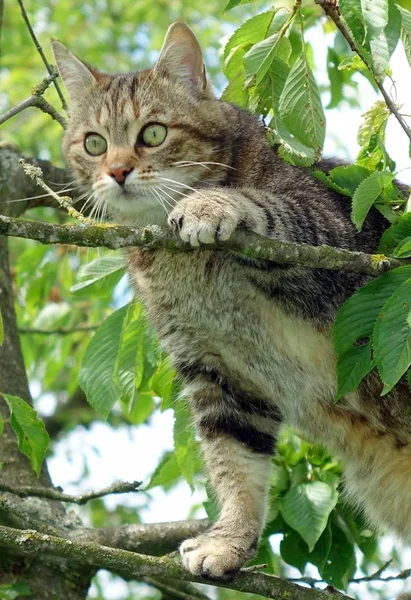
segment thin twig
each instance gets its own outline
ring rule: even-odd
[[[66,209],[69,215],[85,224],[91,224],[93,221],[85,217],[72,206],[71,198],[67,196],[61,196],[53,190],[44,182],[41,168],[28,163],[23,157],[18,160],[23,167],[25,173],[41,187],[63,207]]]
[[[107,495],[133,492],[138,491],[142,483],[138,481],[132,482],[122,482],[114,483],[109,486],[99,490],[93,491],[78,495],[65,494],[59,487],[54,489],[50,488],[27,486],[21,486],[17,488],[0,482],[0,491],[12,493],[20,497],[38,497],[50,499],[63,502],[70,502],[82,505],[93,499],[100,498]]]
[[[54,120],[58,121],[63,128],[65,128],[66,122],[61,116],[45,99],[40,96],[36,94],[32,94],[31,96],[20,102],[4,113],[0,117],[0,125],[17,114],[28,108],[33,107],[37,107],[45,113],[50,115]]]
[[[387,271],[411,263],[411,259],[394,259],[381,254],[372,255],[332,247],[324,245],[315,247],[306,244],[294,243],[268,238],[243,230],[237,230],[227,241],[204,245],[203,250],[235,251],[249,258],[272,261],[281,264],[292,264],[301,267],[319,268],[362,273],[377,277]],[[35,240],[45,244],[66,244],[84,247],[103,247],[115,250],[131,246],[161,249],[172,251],[194,251],[191,246],[173,235],[170,230],[154,225],[139,229],[115,224],[73,225],[61,225],[13,218],[0,215],[0,235],[17,237]]]
[[[19,334],[38,335],[55,335],[53,334],[62,335],[67,335],[82,332],[89,332],[94,331],[99,328],[99,324],[94,325],[81,326],[70,328],[41,329],[29,328],[19,328]]]
[[[26,11],[22,0],[18,0],[22,15],[36,48],[40,55],[46,68],[50,75],[54,74],[53,73],[53,67],[49,64],[41,46],[33,29],[31,25]],[[53,82],[62,104],[62,108],[67,112],[68,108],[63,94],[56,80],[53,81]]]
[[[375,76],[373,69],[361,51],[356,42],[351,35],[347,27],[341,18],[335,0],[314,0],[316,4],[320,5],[327,16],[331,19],[347,41],[352,51],[356,53],[363,61],[372,75],[390,111],[395,117],[407,136],[411,141],[411,131],[407,124],[397,109],[397,108],[379,78]]]

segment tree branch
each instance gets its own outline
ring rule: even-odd
[[[314,0],[316,4],[320,5],[326,14],[334,23],[348,43],[352,51],[358,55],[367,67],[370,72],[373,76],[374,80],[382,95],[390,112],[394,115],[407,136],[411,141],[411,131],[404,119],[397,109],[394,103],[385,89],[382,82],[375,75],[372,67],[367,60],[356,43],[344,21],[341,19],[336,0]]]
[[[195,519],[191,520],[145,524],[136,524],[102,528],[82,528],[74,530],[71,538],[86,542],[94,542],[102,545],[145,554],[160,556],[175,551],[185,539],[196,536],[206,531],[210,524],[209,519]]]
[[[22,0],[18,0],[22,15],[36,48],[40,55],[46,68],[50,75],[52,75],[54,70],[52,66],[48,62],[46,57],[40,44],[32,27],[26,11]],[[62,104],[62,107],[66,112],[68,109],[64,96],[56,80],[53,81],[53,82]]]
[[[75,562],[109,570],[127,578],[160,577],[203,583],[208,583],[201,578],[193,576],[184,569],[179,561],[167,556],[161,558],[143,555],[118,549],[111,548],[93,543],[86,543],[54,536],[41,534],[31,530],[21,530],[0,526],[0,547],[11,549],[22,555],[49,555],[55,557],[63,557]],[[241,571],[231,583],[216,581],[209,582],[211,585],[260,595],[277,600],[284,598],[288,600],[329,600],[329,594],[320,590],[302,587],[277,577],[260,573],[245,573]],[[348,599],[345,595],[336,591],[334,597]]]
[[[40,96],[36,94],[32,94],[27,98],[16,105],[1,115],[0,116],[0,125],[2,124],[12,117],[26,109],[32,107],[36,107],[40,109],[45,113],[50,115],[54,120],[58,121],[63,128],[65,128],[65,120],[61,116],[45,99]]]
[[[109,486],[99,490],[89,492],[79,495],[75,495],[65,494],[60,488],[50,488],[30,486],[25,486],[13,487],[0,481],[0,491],[5,491],[16,495],[20,497],[33,497],[31,496],[56,500],[63,502],[70,502],[82,505],[91,500],[112,494],[129,493],[127,492],[140,491],[137,489],[141,486],[142,482],[135,481],[133,482],[120,482],[114,483]]]
[[[401,259],[389,258],[382,254],[369,255],[323,245],[316,247],[266,238],[250,232],[239,230],[226,242],[218,242],[204,246],[205,249],[220,250],[231,250],[253,259],[268,260],[282,264],[293,264],[304,267],[351,271],[376,276],[402,265],[410,263],[411,259]],[[141,229],[111,224],[98,224],[90,226],[62,225],[31,221],[0,216],[0,235],[32,239],[45,244],[68,244],[86,247],[105,247],[111,249],[130,247],[162,248],[172,251],[193,251],[193,247],[172,235],[170,231],[157,226],[149,226]]]

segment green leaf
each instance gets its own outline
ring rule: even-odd
[[[280,506],[282,515],[287,524],[298,532],[307,544],[311,552],[327,525],[329,515],[337,503],[338,497],[337,491],[326,484],[315,480],[314,482],[302,483],[291,487],[289,491],[280,501]]]
[[[227,4],[225,6],[223,10],[223,13],[226,12],[239,5],[247,4],[255,1],[257,0],[229,0]]]
[[[244,56],[243,61],[246,77],[246,85],[249,85],[256,76],[255,84],[259,85],[269,71],[275,57],[277,57],[287,64],[291,51],[291,45],[290,41],[279,33],[274,33],[273,35],[254,45]]]
[[[123,323],[127,313],[128,307],[123,307],[110,315],[97,330],[86,350],[79,373],[79,384],[84,391],[91,406],[106,420],[116,401],[120,399],[121,392],[115,384],[115,372],[121,337]]]
[[[385,28],[388,22],[388,0],[361,0],[361,6],[364,23],[368,39],[375,39]]]
[[[244,22],[232,35],[225,46],[223,56],[225,62],[232,50],[237,47],[248,47],[266,38],[268,32],[276,11],[270,10],[252,17]]]
[[[280,553],[285,562],[295,567],[303,574],[310,555],[307,544],[297,532],[293,529],[286,528],[283,539],[280,544]]]
[[[125,271],[125,261],[123,256],[114,254],[110,254],[96,259],[85,265],[80,268],[77,278],[77,283],[71,288],[70,292],[80,292],[83,294],[89,294],[100,297],[107,297],[111,295],[114,286],[119,282]]]
[[[387,74],[390,59],[398,43],[401,32],[401,15],[394,3],[390,2],[388,9],[388,21],[382,30],[370,41],[370,45],[372,54],[374,70],[376,77],[382,82]],[[372,0],[373,5],[376,0]]]
[[[399,11],[401,15],[402,28],[401,37],[405,53],[408,61],[411,67],[411,12],[410,12],[397,4],[396,6]]]
[[[279,152],[280,156],[295,166],[311,166],[315,161],[315,150],[305,145],[293,136],[292,132],[289,132],[283,122],[278,118],[273,118],[269,126],[272,130],[272,134],[268,136],[270,143],[276,144],[280,144]]]
[[[194,491],[193,479],[198,463],[198,444],[195,439],[195,433],[190,412],[187,405],[184,401],[180,400],[175,403],[174,412],[175,419],[174,422],[174,446],[178,465],[181,473],[189,485],[192,491]]]
[[[151,379],[149,385],[153,392],[162,399],[161,410],[162,412],[172,407],[172,405],[175,395],[175,393],[179,386],[176,381],[176,373],[170,362],[169,357],[164,357],[157,366],[156,370]]]
[[[328,187],[341,194],[346,196],[351,197],[352,195],[348,189],[341,187],[334,182],[332,178],[324,172],[319,170],[313,170],[312,175],[323,183]]]
[[[350,165],[348,166],[340,166],[336,167],[329,172],[329,175],[332,181],[338,186],[349,191],[349,195],[353,196],[359,185],[371,174],[370,170],[364,167],[356,165]]]
[[[376,364],[371,355],[371,345],[369,342],[364,344],[350,348],[340,356],[337,365],[337,385],[336,402],[345,395],[356,390],[364,377],[374,368]]]
[[[347,537],[343,530],[333,522],[331,527],[332,535],[332,543],[328,558],[323,567],[319,569],[321,577],[329,584],[343,590],[347,588],[350,579],[354,574],[356,567],[356,563],[354,545]]]
[[[50,439],[43,422],[38,416],[36,411],[26,402],[22,398],[6,394],[2,394],[9,408],[11,415],[10,424],[17,437],[19,450],[30,460],[32,468],[39,477],[41,466],[49,445]]]
[[[339,7],[342,15],[349,27],[355,40],[359,46],[364,46],[369,48],[369,44],[366,41],[365,25],[364,24],[361,4],[361,0],[339,0]]]
[[[0,584],[0,600],[15,600],[21,597],[27,597],[33,595],[30,589],[27,584],[22,582],[11,584]]]
[[[169,451],[165,452],[159,464],[155,470],[148,484],[145,489],[148,490],[162,485],[166,491],[175,485],[181,477],[181,474],[175,453]]]
[[[147,325],[142,307],[139,303],[132,302],[128,307],[123,321],[119,345],[119,349],[114,370],[114,385],[121,393],[121,400],[126,405],[129,412],[132,410],[135,400],[138,395],[139,387],[143,379],[144,369],[145,333]]]
[[[407,237],[399,242],[398,246],[391,252],[391,256],[398,258],[407,258],[411,256],[411,237]]]
[[[383,144],[387,122],[390,115],[391,114],[384,101],[376,101],[373,105],[364,115],[364,119],[359,129],[357,139],[360,148],[360,152],[356,162],[372,170],[380,170],[385,168],[386,156],[386,152]]]
[[[354,194],[352,204],[352,220],[359,232],[369,211],[374,203],[383,191],[386,186],[392,182],[395,177],[395,174],[387,171],[382,171],[380,172],[374,172],[359,185]]]
[[[344,303],[337,316],[333,334],[335,350],[339,358],[346,352],[351,350],[361,339],[362,343],[371,339],[376,320],[384,305],[400,285],[411,277],[411,265],[406,265],[393,270],[371,281],[360,289]]]
[[[3,319],[1,309],[0,312],[0,346],[3,344],[4,340],[4,330]]]
[[[315,565],[321,571],[325,566],[327,562],[330,552],[332,544],[331,518],[328,519],[327,525],[318,541],[317,542],[313,550],[309,555],[309,562]]]
[[[308,147],[313,148],[316,158],[320,158],[325,136],[325,117],[321,102],[320,94],[304,50],[297,59],[290,71],[279,101],[279,111],[280,117],[290,132],[301,142]]]
[[[387,394],[405,373],[411,364],[411,329],[407,320],[411,307],[411,278],[400,285],[384,305],[376,321],[373,338],[374,356],[384,387],[382,395]]]

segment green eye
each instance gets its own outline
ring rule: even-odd
[[[86,136],[84,144],[86,151],[93,156],[97,156],[103,154],[107,149],[107,143],[105,139],[99,134],[91,133]]]
[[[153,147],[158,146],[163,143],[167,135],[167,128],[160,124],[150,124],[145,127],[142,132],[142,140],[145,145]]]

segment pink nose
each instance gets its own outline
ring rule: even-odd
[[[126,166],[124,165],[120,165],[122,166],[109,168],[108,174],[116,180],[118,184],[123,185],[125,182],[127,176],[133,171],[133,167]]]

